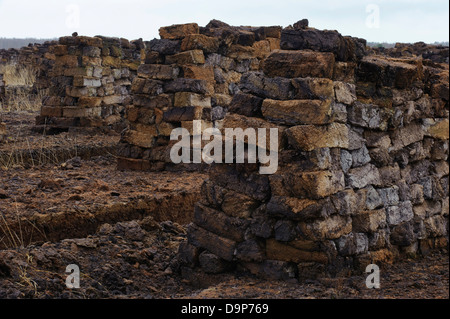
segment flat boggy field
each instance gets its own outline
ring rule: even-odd
[[[5,235],[0,238],[0,247],[13,247],[27,245],[34,242],[84,236],[93,233],[102,223],[125,221],[151,216],[158,221],[172,220],[181,223],[187,223],[192,219],[194,202],[198,200],[200,187],[207,175],[199,173],[184,173],[164,172],[156,173],[118,170],[114,152],[119,136],[113,134],[66,132],[55,135],[46,135],[32,131],[33,123],[29,114],[21,113],[15,118],[10,114],[4,120],[8,127],[7,143],[0,144],[3,162],[0,166],[0,206],[2,224]],[[30,155],[26,158],[17,154],[26,154],[27,150]],[[61,156],[44,156],[60,152]],[[39,149],[39,145],[46,146]]]
[[[113,153],[120,138],[119,134],[113,131],[106,132],[105,134],[100,134],[101,132],[87,128],[80,130],[75,128],[70,131],[63,131],[58,134],[47,134],[44,126],[40,130],[36,130],[35,121],[35,117],[39,114],[36,112],[25,112],[0,113],[0,122],[6,123],[6,135],[2,142],[0,139],[0,167],[3,171],[6,169],[22,167],[22,168],[39,167],[45,164],[60,164],[65,161],[74,157],[89,158],[100,155],[105,155]]]
[[[0,144],[0,298],[449,298],[448,251],[436,252],[429,256],[400,261],[392,265],[384,265],[381,269],[381,289],[367,289],[364,276],[310,280],[301,283],[268,281],[238,272],[216,276],[215,280],[199,286],[182,278],[177,253],[179,245],[186,240],[186,229],[192,219],[194,203],[200,198],[200,188],[208,174],[199,172],[151,172],[119,171],[113,149],[120,137],[117,133],[71,131],[50,135],[33,130],[35,113],[2,113],[2,121],[8,124],[6,142]],[[67,289],[66,284],[66,267],[72,264],[78,265],[81,273],[80,289]]]

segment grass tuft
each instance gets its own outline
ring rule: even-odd
[[[42,105],[42,100],[48,93],[48,89],[36,90],[34,87],[37,77],[38,71],[30,65],[21,65],[14,63],[0,65],[0,74],[3,74],[3,80],[5,83],[5,95],[2,102],[0,99],[0,111],[6,112],[19,111],[39,111]]]

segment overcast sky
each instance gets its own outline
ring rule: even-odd
[[[82,35],[94,36],[99,35],[123,37],[131,40],[141,38],[148,40],[159,38],[158,27],[181,23],[196,22],[202,27],[212,19],[218,19],[233,25],[246,25],[259,26],[280,25],[284,27],[304,18],[308,18],[311,26],[320,29],[334,29],[345,35],[350,35],[364,38],[369,41],[384,42],[449,41],[449,4],[448,0],[267,0],[170,0],[166,1],[112,0],[0,0],[0,37],[25,37],[52,38],[70,34],[75,31]]]

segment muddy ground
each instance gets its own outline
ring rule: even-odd
[[[32,130],[36,113],[2,114],[2,121],[6,122],[8,130],[7,143],[0,144],[0,298],[277,298],[449,298],[449,274],[448,251],[435,252],[428,256],[412,258],[381,267],[381,289],[366,289],[364,275],[342,278],[324,278],[300,283],[267,281],[242,273],[225,274],[215,278],[216,283],[208,287],[196,287],[181,277],[177,254],[178,247],[186,238],[186,227],[192,218],[193,206],[200,196],[200,187],[207,174],[199,173],[117,171],[114,147],[120,137],[117,133],[99,134],[92,132],[86,134],[76,130],[49,136]],[[81,272],[80,289],[66,288],[66,266],[76,264]]]

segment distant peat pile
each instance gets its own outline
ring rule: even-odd
[[[406,57],[419,56],[423,58],[425,64],[440,63],[449,63],[449,47],[442,45],[435,45],[427,44],[423,42],[417,42],[413,44],[401,43],[396,43],[394,48],[375,48],[374,51],[380,54],[387,55],[394,57]]]
[[[274,50],[279,49],[281,31],[281,27],[232,27],[222,22],[213,20],[205,27],[200,27],[194,23],[160,28],[161,39],[155,39],[147,43],[144,62],[139,67],[131,88],[133,103],[127,108],[126,117],[130,127],[123,136],[118,151],[120,169],[133,169],[152,170],[175,169],[191,170],[201,168],[202,164],[173,164],[169,155],[172,144],[169,138],[172,130],[178,127],[186,128],[192,136],[194,120],[200,121],[201,129],[214,128],[222,129],[226,112],[247,103],[249,110],[257,106],[253,100],[245,100],[245,96],[240,95],[239,84],[244,73],[261,70],[261,62]]]
[[[60,38],[57,45],[51,47],[54,55],[54,64],[47,74],[48,79],[51,84],[49,95],[44,98],[40,116],[36,120],[37,125],[56,130],[66,130],[71,127],[103,127],[107,126],[118,130],[123,129],[122,120],[126,105],[131,104],[130,89],[132,80],[140,63],[140,51],[143,46],[142,42],[136,41],[131,43],[125,39],[100,37],[69,36]]]
[[[53,67],[54,56],[51,52],[52,46],[57,42],[51,41],[40,44],[30,44],[29,46],[17,49],[0,50],[0,102],[2,110],[23,110],[39,108],[41,104],[42,97],[46,95],[47,91],[51,84],[47,76],[48,70]]]

